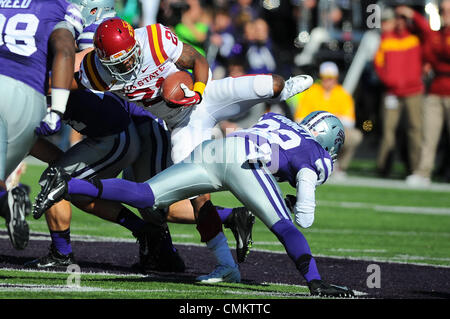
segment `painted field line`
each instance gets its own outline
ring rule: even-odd
[[[61,293],[68,292],[108,292],[115,293],[119,292],[152,293],[172,293],[195,294],[207,293],[206,290],[174,289],[165,288],[159,289],[125,289],[105,288],[85,286],[76,287],[76,286],[58,285],[28,284],[0,283],[0,292],[9,292],[24,291],[37,292],[48,291]],[[301,292],[279,292],[251,291],[253,292],[245,291],[240,291],[238,287],[236,290],[231,290],[226,287],[222,287],[226,289],[220,291],[221,293],[233,295],[251,296],[282,297],[295,298],[300,296],[311,297],[309,293]],[[304,289],[309,289],[305,286],[297,285],[298,286],[291,285],[277,284],[265,283],[271,285],[296,287]],[[367,293],[354,290],[355,296],[362,296],[367,295]]]
[[[140,278],[156,278],[158,277],[151,274],[128,273],[130,274],[124,273],[114,273],[102,271],[101,272],[81,271],[81,275],[96,276],[113,276],[117,277]],[[65,271],[59,270],[50,270],[38,269],[16,268],[5,267],[0,269],[0,271],[4,271],[15,272],[17,271],[29,273],[35,273],[56,274],[62,274],[69,275],[70,273]]]
[[[352,187],[362,186],[370,188],[382,188],[393,189],[412,190],[427,191],[446,192],[450,192],[450,184],[446,183],[432,183],[428,186],[422,186],[414,187],[409,185],[403,180],[397,180],[382,178],[362,177],[354,176],[350,176],[343,180],[332,179],[331,177],[327,183],[329,185],[336,185]]]
[[[388,236],[408,236],[406,237],[415,236],[424,236],[441,237],[448,238],[450,237],[450,233],[446,232],[438,232],[404,231],[397,231],[389,230],[385,231],[371,230],[365,230],[343,229],[335,229],[318,228],[314,229],[309,229],[305,230],[305,233],[327,233],[331,234],[360,235]]]
[[[195,294],[208,293],[208,290],[191,289],[172,289],[168,288],[156,289],[125,289],[105,288],[85,286],[75,287],[77,286],[32,284],[18,284],[0,283],[0,292],[12,292],[17,290],[34,292],[51,291],[60,293],[69,292],[108,292],[115,293],[124,292],[128,293],[132,292],[139,293],[170,293]],[[246,291],[232,290],[225,286],[226,289],[219,291],[222,293],[234,295],[251,296],[287,297],[294,298],[300,296],[309,296],[309,293],[297,292],[299,293],[280,292]],[[307,288],[303,286],[299,286],[300,287]]]
[[[421,266],[425,266],[450,268],[450,266],[411,262],[394,261],[389,257],[382,257],[364,256],[358,257],[340,256],[317,254],[313,256],[322,257],[367,261],[375,261],[399,264],[409,264]],[[129,239],[109,237],[83,236],[81,235],[74,235],[70,237],[75,241],[88,242],[118,242],[135,243],[135,239]],[[44,233],[35,233],[39,236],[33,236],[34,232],[30,235],[30,239],[37,240],[43,240],[48,241],[49,239],[48,235]],[[205,245],[200,243],[184,242],[174,242],[175,245],[188,246],[205,247]],[[285,251],[278,251],[252,248],[252,251],[285,254]],[[424,260],[447,261],[446,259],[431,257],[421,256],[419,260]],[[277,242],[273,242],[274,246],[278,246],[283,250],[281,243]],[[10,239],[7,235],[0,235],[0,239]],[[342,230],[329,230],[338,233],[342,233]],[[272,245],[272,242],[262,242],[268,244]],[[234,248],[234,246],[230,244],[230,248]],[[315,232],[320,231],[324,232],[322,230],[315,230]],[[400,259],[404,261],[409,259]],[[0,230],[1,233],[6,231]],[[257,245],[258,241],[253,244]],[[429,233],[435,235],[437,233]],[[408,258],[413,260],[415,258]],[[314,230],[308,230],[312,232]]]
[[[368,210],[372,210],[378,212],[402,213],[411,214],[438,215],[450,216],[450,208],[430,207],[401,206],[391,205],[383,205],[367,203],[359,202],[330,201],[320,200],[317,202],[318,206],[333,207],[350,208],[354,209],[355,208]]]

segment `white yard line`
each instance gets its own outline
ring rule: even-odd
[[[328,185],[338,185],[352,187],[356,187],[360,186],[374,188],[398,189],[407,190],[433,191],[446,192],[450,192],[450,183],[432,183],[428,186],[415,186],[417,187],[410,186],[403,180],[398,180],[379,178],[351,176],[350,176],[343,180],[337,180],[330,178],[327,182]]]
[[[169,293],[198,294],[205,293],[205,290],[171,289],[167,288],[159,289],[122,289],[106,288],[83,286],[51,285],[29,284],[0,283],[0,292],[14,292],[20,290],[20,291],[39,292],[46,291],[62,293],[67,292],[113,292],[111,293],[121,292],[152,293]],[[305,292],[276,292],[254,291],[251,292],[247,291],[242,291],[238,288],[236,290],[225,289],[220,291],[223,293],[232,295],[253,296],[283,297],[294,298],[301,296],[310,296],[310,294]],[[275,283],[264,283],[270,285],[295,287],[307,289],[306,286]],[[356,296],[362,296],[367,295],[367,293],[353,290]]]
[[[378,212],[403,213],[415,214],[432,215],[441,215],[450,216],[450,208],[441,207],[421,207],[411,206],[383,205],[367,203],[359,202],[332,201],[319,200],[317,202],[318,206],[334,207],[349,208],[355,208],[368,210],[372,210]]]
[[[435,267],[450,268],[450,266],[411,262],[408,260],[421,260],[440,261],[449,262],[450,258],[445,258],[421,256],[399,255],[392,257],[363,256],[359,257],[339,256],[319,254],[314,254],[314,256],[321,257],[344,259],[367,261],[376,261],[397,264],[406,264]],[[356,231],[348,229],[311,229],[307,231],[309,232],[347,234],[378,235],[383,236],[387,235],[408,236],[426,235],[435,236],[450,237],[450,233],[415,232],[387,231],[388,232],[374,231]],[[135,239],[96,236],[82,235],[71,235],[72,241],[89,242],[116,242],[135,243]],[[271,242],[256,241],[253,245],[267,245],[280,247],[283,251],[278,251],[263,249],[252,248],[250,251],[286,254],[280,242],[275,241]],[[330,248],[330,251],[341,252],[386,253],[384,251],[372,249],[352,249],[338,248],[334,250]],[[48,233],[38,232],[32,232],[30,235],[30,240],[50,241]],[[177,245],[188,246],[205,247],[203,243],[183,242],[173,242]],[[0,230],[0,239],[10,239],[4,230]],[[230,244],[230,248],[234,248],[234,245]]]

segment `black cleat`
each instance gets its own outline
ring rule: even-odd
[[[8,191],[1,206],[2,213],[5,217],[8,234],[13,247],[18,250],[22,250],[27,246],[29,239],[29,227],[25,217],[31,213],[31,203],[29,197],[29,193],[25,187],[21,185],[19,185]]]
[[[249,210],[244,207],[240,207],[238,208],[233,208],[231,214],[227,218],[223,224],[226,228],[230,228],[236,240],[236,248],[237,260],[239,264],[245,261],[249,253],[249,249],[251,248],[253,243],[252,238],[252,229],[255,222],[255,217]]]
[[[66,255],[59,253],[56,249],[51,243],[48,255],[39,258],[31,261],[24,264],[24,267],[28,268],[49,269],[66,269],[70,265],[76,263],[74,257],[73,253]]]
[[[61,167],[50,167],[45,174],[46,183],[45,184],[36,198],[33,207],[33,218],[38,219],[52,206],[56,203],[63,199],[67,195],[68,185],[67,183],[70,179],[70,175],[65,172]]]
[[[174,246],[173,246],[169,230],[166,223],[162,225],[158,226],[150,225],[146,230],[138,234],[132,234],[136,237],[139,244],[139,268],[144,272],[149,270],[165,272],[185,272],[185,265],[183,260]]]
[[[315,296],[326,297],[334,297],[349,298],[354,297],[354,292],[350,289],[346,287],[342,286],[338,286],[326,283],[321,280],[311,280],[308,284],[311,295]]]

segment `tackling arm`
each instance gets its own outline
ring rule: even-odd
[[[312,170],[307,168],[302,168],[297,174],[297,199],[295,205],[293,209],[295,216],[295,223],[303,228],[307,228],[311,226],[314,220],[315,204],[315,190],[318,177],[316,173]]]
[[[64,113],[66,106],[73,77],[74,72],[75,54],[75,41],[71,32],[66,29],[60,28],[53,32],[50,37],[50,48],[53,53],[54,59],[53,59],[51,80],[52,86],[52,110],[57,112]]]
[[[68,28],[57,28],[50,34],[49,43],[50,51],[53,55],[51,79],[51,108],[41,122],[39,126],[35,128],[35,133],[39,136],[46,136],[51,135],[59,131],[61,127],[61,121],[62,115],[65,111],[71,88],[73,78],[75,57],[75,42],[73,34]]]

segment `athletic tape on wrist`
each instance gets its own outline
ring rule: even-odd
[[[70,94],[70,90],[66,89],[54,88],[52,88],[51,93],[51,110],[60,112],[62,115],[65,112],[68,99]]]
[[[202,82],[195,82],[193,87],[193,91],[195,91],[201,94],[202,96],[205,89],[206,85],[206,84]]]

